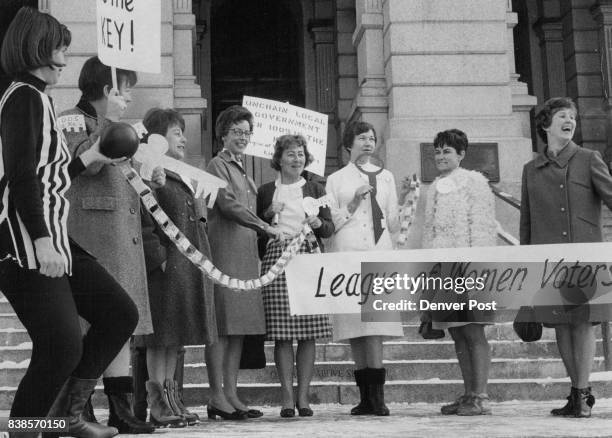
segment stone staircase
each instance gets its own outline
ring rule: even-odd
[[[492,349],[489,392],[493,400],[511,400],[518,399],[541,400],[561,399],[566,396],[569,384],[555,344],[553,330],[545,329],[543,339],[534,343],[522,343],[514,334],[511,323],[500,323],[486,328]],[[424,341],[417,333],[416,315],[407,315],[411,319],[405,322],[405,337],[384,343],[384,355],[388,376],[386,399],[393,402],[421,402],[438,403],[450,400],[464,389],[455,355],[453,343],[449,336],[437,341]],[[356,403],[358,392],[354,384],[349,344],[331,343],[317,344],[315,372],[311,390],[312,403]],[[31,352],[30,339],[6,300],[0,296],[0,410],[9,408],[15,390],[27,366]],[[273,344],[266,344],[267,367],[261,370],[245,370],[240,372],[239,383],[241,394],[248,403],[254,405],[275,405],[279,403],[279,388],[273,360]],[[205,404],[208,388],[203,346],[188,346],[185,355],[184,398],[188,405],[197,406]],[[593,368],[592,383],[597,397],[612,397],[612,373],[605,373],[601,340],[599,340]],[[96,395],[96,406],[103,406],[107,400],[99,390]]]

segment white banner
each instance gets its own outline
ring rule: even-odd
[[[278,137],[285,134],[301,134],[306,138],[308,150],[314,156],[314,161],[305,169],[324,177],[327,141],[328,115],[285,103],[256,97],[243,96],[243,106],[251,111],[254,116],[253,136],[244,153],[263,158],[271,159],[273,155],[275,142]]]
[[[581,303],[600,304],[612,303],[612,243],[585,243],[581,244],[570,244],[434,249],[326,253],[296,256],[285,269],[291,313],[295,315],[361,313],[366,305],[371,312],[373,300],[380,298],[396,303],[404,299],[413,301],[415,306],[400,310],[419,310],[419,300],[421,292],[404,274],[416,278],[421,273],[429,274],[435,263],[448,262],[451,272],[450,278],[485,277],[483,289],[479,291],[478,301],[496,301],[498,309],[517,309],[524,305],[538,306],[580,304],[571,301],[576,287],[580,287],[585,296]],[[386,286],[380,281],[378,294],[374,292],[375,278],[396,278],[396,273],[400,274],[401,282],[390,281]]]
[[[109,66],[130,70],[153,73],[160,73],[161,69],[161,5],[160,0],[97,0],[97,30],[98,56],[103,63]]]

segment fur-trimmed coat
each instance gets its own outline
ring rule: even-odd
[[[423,248],[442,248],[484,246],[494,246],[496,242],[496,230],[494,196],[484,176],[478,172],[464,169],[459,167],[448,176],[443,178],[438,177],[432,184],[427,193],[427,198],[423,236]]]

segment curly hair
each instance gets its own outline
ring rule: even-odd
[[[242,121],[248,121],[251,132],[253,129],[254,118],[251,112],[246,108],[239,105],[233,105],[222,111],[217,117],[215,125],[215,132],[217,141],[222,145],[222,137],[226,136],[232,125],[240,123]]]
[[[281,170],[280,162],[283,152],[293,146],[302,147],[306,158],[305,168],[306,167],[313,162],[314,158],[310,152],[308,151],[306,139],[301,135],[283,135],[277,138],[275,145],[274,153],[270,164],[272,168],[278,171]]]
[[[547,128],[551,125],[554,114],[559,111],[565,109],[572,109],[577,116],[578,113],[577,106],[571,98],[567,97],[556,97],[547,100],[536,114],[535,119],[537,133],[542,140],[547,144],[547,134],[544,128]]]
[[[150,108],[144,116],[143,123],[149,134],[158,134],[164,136],[168,133],[168,130],[171,126],[176,125],[183,131],[185,130],[185,122],[183,117],[177,110],[172,109]]]
[[[343,147],[348,151],[350,151],[352,147],[354,141],[357,136],[363,133],[367,132],[371,130],[373,133],[375,138],[377,137],[376,132],[373,126],[369,123],[362,121],[353,121],[346,126],[343,133],[342,142]]]
[[[459,155],[462,151],[467,151],[468,147],[468,139],[466,134],[462,131],[458,129],[450,129],[444,131],[438,132],[435,137],[433,142],[434,148],[442,148],[446,145],[455,149]]]

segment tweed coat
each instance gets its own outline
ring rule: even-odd
[[[556,157],[549,157],[545,151],[524,166],[522,178],[522,186],[520,228],[520,240],[522,245],[537,244],[602,242],[601,215],[601,201],[612,209],[612,178],[599,152],[580,147],[571,141]],[[587,321],[595,322],[611,320],[612,316],[612,306],[606,305],[591,306],[580,305],[571,307],[563,306],[535,307],[537,320],[550,324],[560,324]]]
[[[145,250],[149,275],[149,294],[154,333],[145,337],[146,346],[170,346],[211,344],[217,340],[217,330],[214,306],[214,297],[213,282],[185,257],[158,227],[155,232],[158,237],[157,246],[145,244]],[[205,207],[201,199],[194,199],[193,192],[177,174],[167,171],[166,184],[155,191],[160,206],[177,227],[184,233],[188,240],[206,256],[211,259],[210,249],[203,218]],[[166,266],[163,273],[160,266],[162,261],[157,255],[166,253]]]
[[[224,150],[211,160],[207,168],[208,172],[228,182],[228,187],[219,191],[214,207],[209,210],[209,238],[214,265],[222,272],[232,277],[244,280],[252,279],[260,277],[257,241],[257,233],[263,234],[267,224],[256,216],[256,203],[257,187],[241,166],[228,151]],[[215,284],[215,305],[219,335],[265,334],[265,324],[263,302],[260,290],[237,292],[219,285]]]
[[[121,285],[136,304],[139,314],[139,322],[134,334],[147,334],[152,332],[152,326],[148,296],[146,269],[143,247],[139,197],[125,179],[120,169],[114,166],[95,163],[87,168],[83,173],[73,180],[67,195],[71,205],[68,221],[69,234],[80,246],[95,256],[100,263]],[[82,130],[76,126],[64,126],[63,131],[72,156],[76,157],[91,147],[109,121],[97,117],[94,108],[82,100],[77,107],[59,114],[62,121],[62,116],[70,116],[73,120],[82,117],[85,124]]]

